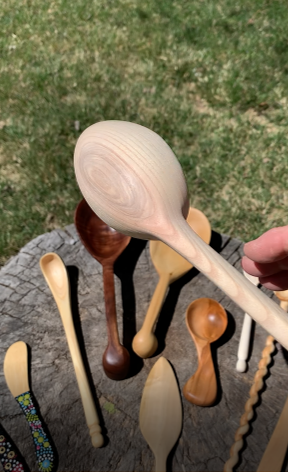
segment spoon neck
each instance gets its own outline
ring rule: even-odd
[[[160,277],[152,298],[146,315],[144,321],[142,328],[143,331],[151,332],[157,319],[159,313],[169,284],[170,280],[169,274],[163,273]]]
[[[156,457],[155,472],[166,472],[166,457],[162,454],[157,454]]]

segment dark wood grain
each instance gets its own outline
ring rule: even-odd
[[[103,280],[106,318],[107,322],[108,340],[108,344],[103,354],[102,362],[104,370],[107,376],[114,380],[122,380],[126,378],[128,374],[130,365],[130,355],[126,348],[120,344],[117,322],[117,316],[115,302],[114,273],[113,268],[115,262],[130,242],[130,237],[118,232],[111,228],[98,217],[89,206],[84,198],[78,205],[75,212],[74,222],[81,241],[90,254],[103,266]]]

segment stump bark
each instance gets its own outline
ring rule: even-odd
[[[6,350],[14,342],[21,340],[30,346],[30,385],[52,437],[59,456],[58,471],[154,471],[154,457],[140,432],[138,420],[142,391],[148,374],[158,357],[163,355],[169,360],[174,369],[181,392],[183,407],[183,429],[178,442],[169,457],[168,470],[183,472],[202,471],[221,471],[227,459],[261,356],[267,334],[259,325],[255,326],[248,372],[243,374],[236,372],[237,351],[244,313],[215,285],[194,269],[170,286],[158,320],[156,331],[159,347],[155,356],[144,361],[132,355],[132,370],[129,378],[118,382],[106,378],[102,366],[102,356],[107,344],[105,313],[102,278],[102,267],[88,253],[80,242],[73,224],[62,230],[56,230],[38,237],[29,243],[0,270],[0,307],[1,323],[0,362],[2,366]],[[203,408],[188,403],[182,395],[182,387],[197,368],[196,350],[185,324],[185,312],[190,302],[201,297],[210,297],[221,303],[228,313],[228,328],[214,350],[219,386],[218,400],[214,406]],[[68,269],[71,286],[73,312],[77,334],[106,440],[104,448],[96,449],[92,447],[67,343],[57,307],[40,270],[38,259],[47,252],[55,252],[61,256]],[[133,239],[115,265],[116,301],[120,338],[130,351],[134,334],[141,325],[158,280],[158,276],[149,257],[149,243]],[[284,405],[287,395],[287,352],[276,343],[276,351],[255,416],[236,470],[249,471],[256,470]],[[6,385],[2,369],[0,379],[0,394],[1,400],[0,423],[15,442],[31,470],[37,470],[33,443],[28,425]],[[241,271],[242,242],[214,232],[211,244],[231,264]],[[273,293],[264,289],[271,298]]]

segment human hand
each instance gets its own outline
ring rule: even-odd
[[[259,278],[259,283],[269,289],[278,291],[288,289],[288,226],[284,226],[271,229],[263,234],[255,240],[249,242],[244,245],[244,255],[242,259],[242,268],[248,273]]]

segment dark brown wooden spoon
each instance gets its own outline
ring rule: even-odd
[[[126,348],[120,344],[117,323],[117,318],[115,300],[114,273],[114,264],[117,259],[124,250],[130,241],[131,237],[118,232],[110,227],[99,218],[93,211],[84,199],[78,205],[75,212],[74,221],[80,239],[86,249],[103,267],[103,276],[104,294],[108,336],[108,344],[102,359],[104,371],[108,377],[114,380],[121,380],[127,377],[130,364],[130,356]]]

